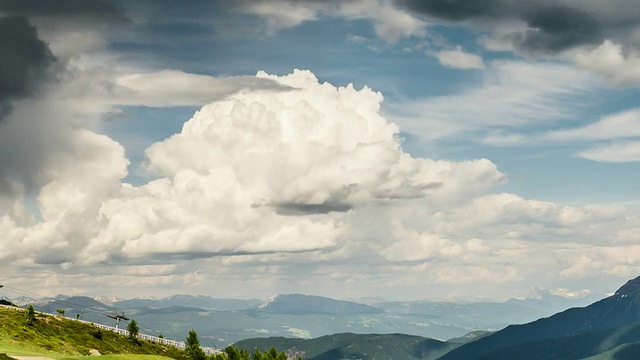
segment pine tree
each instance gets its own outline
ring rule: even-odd
[[[27,308],[26,314],[27,322],[28,325],[32,325],[36,320],[36,316],[34,307],[30,304]]]
[[[135,339],[137,336],[139,332],[139,327],[136,321],[135,320],[131,320],[127,327],[128,333],[129,331],[129,336],[131,339]]]
[[[185,342],[185,354],[187,359],[192,360],[205,360],[206,356],[200,345],[200,344],[196,333],[194,329],[190,330],[187,338]]]

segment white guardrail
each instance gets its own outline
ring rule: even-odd
[[[158,337],[146,334],[138,333],[137,338],[142,340],[151,341],[157,343],[175,347],[184,350],[186,346],[184,342],[177,341]],[[101,329],[112,331],[122,335],[129,336],[129,331],[122,329],[106,325],[68,317],[63,317],[52,314],[46,314],[48,315],[69,320],[76,321],[91,325]],[[205,354],[209,355],[218,353],[222,353],[222,351],[211,347],[201,347]],[[0,305],[0,307],[22,311],[26,310],[22,308],[3,305]],[[39,310],[38,313],[42,313]]]

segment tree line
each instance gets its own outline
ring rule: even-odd
[[[208,356],[205,354],[200,345],[196,332],[191,329],[185,342],[186,347],[185,349],[184,360],[291,360],[283,351],[278,352],[273,346],[269,351],[262,352],[258,349],[255,349],[252,354],[248,349],[239,349],[236,347],[231,345],[226,347],[222,353],[215,354]]]

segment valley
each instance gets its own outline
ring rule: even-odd
[[[329,360],[333,359],[482,360],[532,359],[597,360],[631,359],[640,347],[640,276],[621,286],[614,294],[586,305],[567,308],[554,314],[538,315],[555,307],[588,302],[588,298],[570,299],[547,294],[524,299],[512,299],[502,302],[458,303],[436,302],[383,302],[367,304],[299,294],[278,295],[264,301],[224,299],[202,296],[178,295],[161,299],[132,299],[101,302],[91,297],[81,296],[34,299],[20,296],[2,302],[17,305],[33,304],[38,311],[49,313],[57,312],[59,316],[41,315],[36,327],[22,325],[24,333],[18,332],[21,320],[5,315],[0,349],[6,352],[34,354],[34,341],[42,354],[53,353],[86,354],[91,348],[114,354],[123,352],[152,354],[160,350],[120,348],[102,341],[103,336],[118,337],[107,330],[96,342],[96,328],[86,323],[65,320],[65,315],[98,323],[120,317],[123,322],[136,321],[143,333],[181,340],[193,328],[200,334],[199,346],[222,349],[231,344],[237,349],[245,349],[241,359],[252,351],[264,351],[274,347],[295,359]],[[87,327],[84,333],[95,334],[79,339],[79,331],[68,329],[70,323],[75,327]],[[9,312],[22,313],[7,305],[3,305]],[[62,339],[52,340],[52,330]]]

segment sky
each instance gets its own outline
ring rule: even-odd
[[[278,293],[303,293],[343,299],[370,297],[405,300],[430,299],[502,299],[525,296],[535,286],[566,294],[609,293],[640,273],[640,11],[637,0],[358,0],[160,1],[0,0],[0,284],[53,296],[57,293],[130,297],[199,294],[223,298],[265,298]]]

